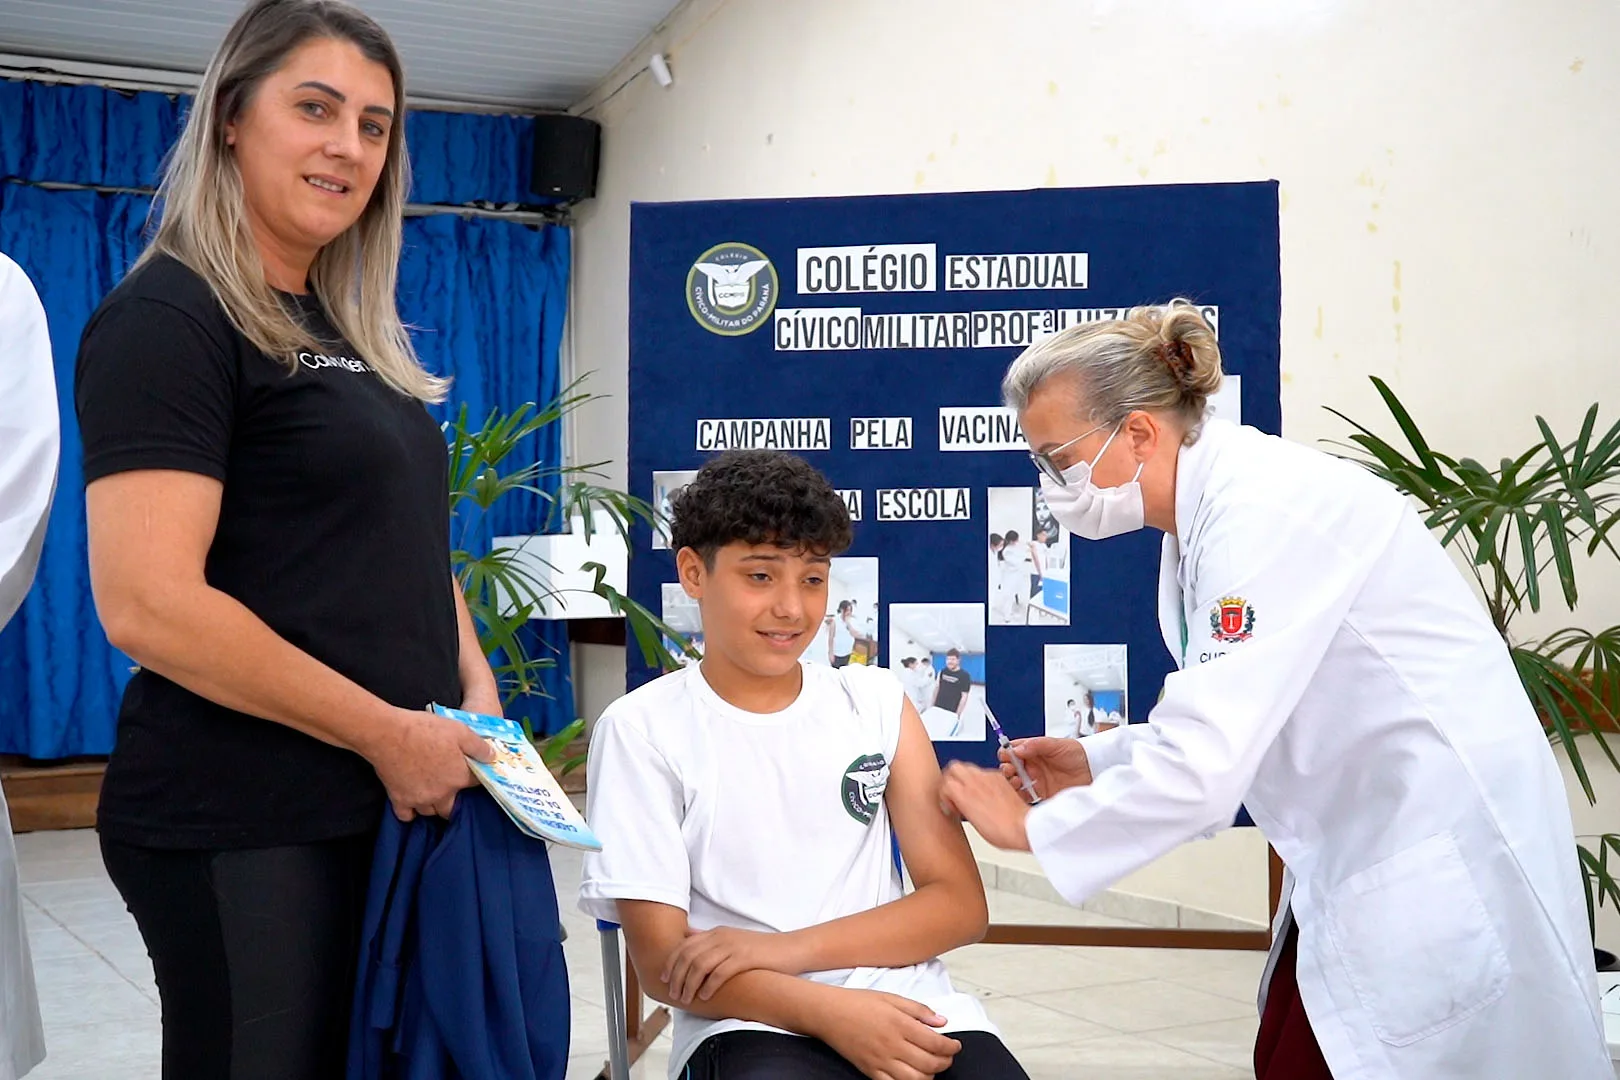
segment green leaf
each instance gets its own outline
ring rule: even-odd
[[[1523,569],[1526,599],[1532,611],[1540,611],[1540,586],[1537,568],[1533,527],[1529,514],[1522,508],[1515,508],[1511,516],[1519,536],[1524,564]]]
[[[1620,883],[1616,879],[1608,857],[1613,854],[1620,860],[1620,834],[1603,834],[1596,837],[1596,851],[1585,844],[1578,844],[1578,850],[1583,872],[1583,882],[1589,922],[1589,930],[1595,938],[1596,908],[1611,904],[1620,908]]]
[[[1528,647],[1521,646],[1511,649],[1511,657],[1526,693],[1537,712],[1553,729],[1552,736],[1568,753],[1572,768],[1589,802],[1595,802],[1595,792],[1572,731],[1566,711],[1575,712],[1579,719],[1581,703],[1571,691],[1566,671],[1558,662]]]
[[[1375,376],[1371,380],[1426,471],[1437,475],[1441,474],[1439,464],[1413,419],[1395,394],[1383,380]]]
[[[1544,533],[1551,548],[1565,602],[1572,609],[1577,605],[1577,590],[1573,560],[1569,542],[1569,535],[1562,517],[1557,507],[1551,502],[1542,505],[1540,516]]]

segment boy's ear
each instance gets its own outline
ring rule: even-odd
[[[694,599],[701,599],[707,568],[701,555],[692,547],[684,547],[677,552],[676,557],[678,579],[687,594]]]

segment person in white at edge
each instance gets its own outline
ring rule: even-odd
[[[15,263],[0,253],[0,629],[17,612],[28,590],[39,560],[55,488],[59,448],[59,423],[52,356],[44,310],[27,276]],[[22,904],[15,849],[4,799],[0,792],[0,1080],[13,1080],[26,1074],[45,1057],[45,1046]]]
[[[1110,722],[1108,715],[1096,707],[1092,691],[1088,689],[1084,695],[1084,704],[1079,713],[1078,728],[1078,735],[1087,736],[1095,734],[1105,729]]]
[[[1150,525],[1164,532],[1159,608],[1164,639],[1179,662],[1149,720],[1072,742],[1033,739],[1014,744],[1035,778],[1042,805],[1025,806],[1002,774],[955,765],[947,772],[942,800],[1001,848],[1032,850],[1060,893],[1076,904],[1187,840],[1230,824],[1242,803],[1289,868],[1261,1005],[1264,1043],[1271,988],[1292,984],[1334,1079],[1611,1080],[1567,796],[1555,760],[1503,642],[1439,544],[1402,496],[1357,466],[1229,422],[1202,419],[1222,376],[1215,336],[1191,306],[1180,302],[1050,336],[1022,353],[1004,378],[1004,398],[1018,412],[1058,520],[1080,536],[1097,540]],[[1280,970],[1293,944],[1293,972]]]

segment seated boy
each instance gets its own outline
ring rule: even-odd
[[[939,810],[940,771],[920,719],[894,674],[856,665],[836,669],[800,663],[826,612],[830,563],[852,540],[848,510],[822,475],[798,457],[767,451],[737,451],[710,461],[674,503],[672,537],[680,582],[700,607],[706,650],[701,665],[668,674],[615,702],[598,721],[589,756],[588,818],[605,847],[585,860],[580,906],[590,914],[619,922],[646,992],[676,1009],[670,1075],[700,1080],[835,1078],[1026,1080],[975,997],[955,992],[938,954],[980,939],[988,925],[985,894],[961,826]],[[894,837],[916,888],[906,896],[892,856]]]

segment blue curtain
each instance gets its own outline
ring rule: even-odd
[[[89,587],[80,449],[72,398],[74,361],[82,328],[103,296],[119,280],[140,249],[140,234],[148,203],[137,197],[73,191],[53,192],[12,184],[0,184],[0,248],[28,272],[46,309],[55,364],[62,437],[57,494],[35,584],[16,616],[0,635],[0,751],[44,758],[106,753],[111,747],[119,698],[129,675],[130,661],[110,648],[98,622]]]
[[[151,188],[158,179],[162,157],[178,135],[189,98],[153,93],[128,93],[87,86],[56,86],[21,80],[0,80],[0,178],[116,187]],[[411,111],[406,118],[407,143],[411,152],[413,180],[410,198],[413,202],[455,204],[479,201],[538,204],[556,202],[527,193],[534,124],[532,117]]]
[[[145,197],[41,189],[29,183],[51,181],[121,187],[151,187],[185,105],[171,97],[0,80],[0,180],[0,226],[0,247],[28,272],[43,300],[50,323],[62,424],[62,455],[57,496],[35,587],[17,615],[0,635],[0,751],[44,759],[106,754],[112,747],[117,706],[132,663],[108,645],[96,617],[89,587],[78,431],[72,404],[72,372],[80,335],[89,315],[144,248],[142,232],[149,204]],[[547,401],[556,394],[570,255],[569,234],[558,226],[536,230],[506,222],[438,216],[408,220],[398,299],[427,365],[455,379],[450,402],[439,413],[452,416],[463,400],[479,420],[492,408]],[[527,118],[415,113],[408,121],[408,138],[423,129],[423,145],[411,147],[417,202],[518,201],[526,177],[532,124]],[[554,698],[522,702],[512,711],[529,717],[539,731],[558,730],[574,717],[566,638],[557,623],[536,623],[529,646],[559,661],[547,688]],[[477,526],[481,536],[536,532],[545,524],[542,500],[522,495]],[[560,461],[559,434],[548,431],[533,450],[545,460]],[[485,140],[501,152],[470,152],[469,141]]]
[[[570,256],[570,233],[557,225],[535,230],[501,221],[445,215],[407,220],[399,290],[401,312],[427,367],[455,379],[448,401],[434,410],[441,421],[453,421],[465,403],[470,425],[478,426],[496,406],[506,410],[523,402],[548,403],[561,391],[558,359],[565,316]],[[514,718],[527,717],[537,732],[551,733],[575,718],[565,623],[538,620],[528,626],[524,643],[531,655],[550,657],[556,662],[544,681],[549,698],[537,696],[516,701],[507,711]],[[551,523],[549,507],[539,496],[515,491],[494,507],[487,520],[468,522],[478,547],[486,549],[491,537],[544,532]],[[562,461],[561,425],[550,424],[535,436],[536,444],[526,453],[543,462]],[[530,359],[538,355],[549,359],[539,366]]]

